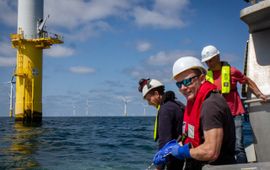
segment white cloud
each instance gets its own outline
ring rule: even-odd
[[[71,0],[57,0],[57,2],[54,0],[46,0],[45,3],[46,8],[45,11],[46,14],[50,14],[51,17],[50,22],[54,25],[72,29],[79,27],[83,24],[95,21],[104,19],[111,16],[121,16],[123,12],[129,8],[129,2],[126,0],[94,0],[90,1],[76,0],[77,1]]]
[[[163,64],[161,65],[168,63],[168,61],[170,61],[169,55],[162,51],[163,52],[160,52],[157,54],[153,56],[150,56],[148,60],[148,64],[154,65],[152,64],[156,65]]]
[[[147,51],[151,48],[151,44],[148,42],[142,41],[144,42],[139,42],[137,45],[137,50],[141,52],[143,52]]]
[[[5,42],[0,42],[0,66],[6,67],[15,66],[16,64],[16,49],[11,48],[11,43]]]
[[[185,9],[189,3],[188,0],[171,0],[167,1],[161,0],[154,0],[151,10],[142,7],[142,1],[118,0],[93,0],[89,1],[81,0],[56,0],[46,0],[44,3],[44,15],[51,15],[47,22],[48,30],[52,29],[49,27],[58,27],[62,28],[61,31],[57,30],[59,32],[72,40],[74,39],[83,41],[96,34],[101,31],[107,30],[112,28],[108,20],[113,17],[125,19],[130,18],[132,15],[135,19],[135,22],[140,26],[152,26],[162,28],[168,28],[181,27],[185,25],[179,14],[183,13],[183,9]],[[17,1],[1,0],[0,3],[0,20],[8,25],[16,26],[17,16]]]
[[[188,55],[194,56],[195,54],[195,52],[191,51],[178,51],[166,52],[162,51],[160,52],[159,52],[155,55],[149,57],[147,61],[148,64],[151,65],[163,65],[172,64],[180,57]]]
[[[130,73],[133,77],[144,77],[142,76],[141,76],[141,72],[137,69],[133,69],[135,70],[131,70]]]
[[[155,11],[150,11],[139,7],[135,9],[134,14],[135,18],[135,22],[140,26],[151,26],[165,28],[181,27],[183,26],[183,22],[180,20],[176,18],[171,18],[160,13]]]
[[[133,77],[137,79],[144,77],[156,78],[162,81],[163,82],[171,82],[172,70],[173,63],[179,58],[183,56],[191,55],[196,57],[196,52],[194,51],[184,50],[182,51],[178,50],[174,50],[176,51],[171,51],[167,52],[163,51],[158,52],[156,55],[153,55],[148,58],[139,65],[133,68],[132,68],[125,70],[125,74],[126,73]]]
[[[129,0],[93,0],[89,1],[81,0],[57,0],[57,6],[55,0],[44,0],[45,11],[45,15],[50,15],[47,25],[58,29],[57,32],[61,32],[60,34],[64,35],[65,39],[69,40],[84,41],[91,37],[98,35],[100,32],[105,31],[111,30],[111,26],[107,20],[113,17],[123,18],[127,16],[127,12],[131,7]]]
[[[168,1],[160,0],[155,0],[152,5],[152,9],[147,9],[141,5],[145,4],[139,1],[121,0],[93,0],[89,1],[79,0],[57,0],[57,6],[55,0],[44,0],[45,6],[45,15],[51,15],[47,25],[52,25],[53,27],[57,27],[64,28],[61,30],[62,34],[66,31],[65,37],[73,39],[76,37],[76,40],[85,40],[91,36],[95,35],[99,32],[113,28],[108,21],[113,17],[120,19],[126,19],[134,16],[134,21],[137,25],[142,26],[151,26],[159,28],[176,28],[183,27],[185,24],[181,18],[181,14],[186,8],[189,3],[189,0],[172,0]]]
[[[134,68],[127,70],[125,70],[125,73],[127,73],[133,77],[137,80],[138,80],[141,78],[146,78],[146,77],[159,79],[160,80],[163,82],[167,82],[171,80],[172,70],[172,66],[170,65],[165,65],[161,67],[149,65],[145,64],[147,65],[138,66]]]
[[[154,9],[154,10],[159,11],[162,13],[166,14],[167,15],[176,15],[184,9],[186,8],[189,3],[189,0],[170,0],[166,1],[162,0],[155,0]]]
[[[6,24],[10,26],[14,26],[15,27],[17,23],[17,1],[4,0],[0,0],[0,21],[5,23]]]
[[[54,46],[53,46],[49,49],[45,50],[45,54],[51,57],[57,58],[66,57],[70,56],[74,54],[74,49],[61,46],[62,45],[56,45]]]
[[[16,57],[0,57],[0,66],[8,67],[13,66],[17,65],[16,64]]]
[[[96,70],[93,68],[82,66],[72,66],[74,67],[70,67],[69,70],[70,72],[78,74],[85,74],[94,73]]]
[[[180,17],[180,15],[187,6],[188,4],[188,0],[172,0],[168,1],[160,0],[156,0],[153,9],[151,10],[140,7],[135,8],[134,12],[135,22],[140,26],[150,26],[162,28],[177,28],[182,27],[186,24],[184,22]]]
[[[15,49],[11,47],[11,43],[9,42],[0,42],[0,54],[3,56],[16,56],[16,49]]]
[[[187,38],[183,39],[182,39],[181,43],[185,45],[189,45],[192,44],[193,41],[191,40],[193,39]]]
[[[72,31],[72,33],[68,33],[64,34],[65,39],[68,39],[70,41],[74,40],[77,41],[84,41],[88,39],[89,37],[93,37],[98,35],[98,31],[100,31],[111,30],[111,26],[107,23],[102,21],[97,21],[99,22],[86,23],[88,24],[83,25]]]

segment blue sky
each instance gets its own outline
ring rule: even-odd
[[[58,33],[64,37],[64,44],[54,46],[48,50],[44,50],[43,61],[43,116],[122,116],[124,108],[123,97],[129,100],[127,111],[129,116],[143,116],[145,106],[147,115],[152,116],[157,112],[151,107],[146,107],[141,95],[137,90],[137,83],[140,78],[147,77],[159,79],[165,84],[167,90],[172,90],[176,92],[179,99],[184,102],[173,80],[171,80],[173,62],[182,56],[191,55],[200,58],[200,54],[203,47],[210,44],[215,45],[221,52],[222,59],[226,60],[241,70],[242,68],[245,45],[248,37],[248,28],[240,19],[240,10],[249,5],[243,0],[229,0],[225,1],[209,0],[117,0],[56,0],[44,0],[44,16],[50,15],[46,28],[48,32]],[[9,100],[9,87],[5,82],[9,81],[16,63],[16,50],[11,48],[9,34],[16,33],[17,23],[17,0],[0,0],[0,116],[8,116]]]

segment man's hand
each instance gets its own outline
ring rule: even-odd
[[[171,154],[178,159],[183,160],[186,158],[191,158],[190,151],[190,149],[189,144],[184,144],[186,145],[180,146],[178,143],[176,144],[173,146],[172,146],[171,150]]]
[[[264,101],[262,102],[266,102],[268,98],[267,99],[267,95],[266,97],[265,95],[261,93],[261,94],[258,95],[258,98],[260,98]]]
[[[162,156],[165,155],[159,151],[159,152],[156,153],[153,159],[153,160],[154,165],[158,166],[156,165],[162,165],[166,164],[167,160],[166,157]]]
[[[172,146],[176,145],[177,144],[178,144],[176,140],[172,140],[170,141],[161,148],[155,155],[153,159],[153,163],[156,165],[163,165],[167,163],[167,156],[171,154],[172,148]]]

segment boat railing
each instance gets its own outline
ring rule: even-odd
[[[248,104],[252,103],[261,102],[269,103],[270,101],[270,95],[268,96],[267,97],[267,101],[266,102],[259,98],[253,99],[249,99],[244,101],[244,104]]]

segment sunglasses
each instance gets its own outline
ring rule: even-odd
[[[180,89],[182,86],[183,84],[186,88],[187,87],[192,84],[192,80],[195,78],[199,77],[200,76],[196,75],[195,76],[185,79],[179,82],[176,82],[176,86]]]

